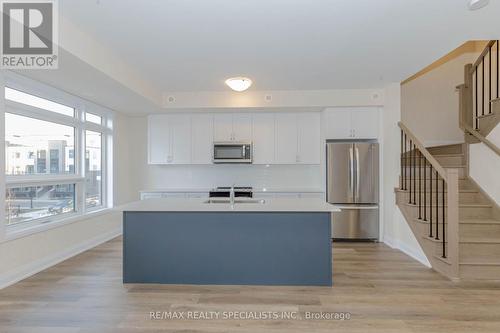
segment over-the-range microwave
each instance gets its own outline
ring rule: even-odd
[[[219,164],[226,163],[237,163],[248,164],[252,163],[252,142],[214,142],[213,147],[213,163]]]

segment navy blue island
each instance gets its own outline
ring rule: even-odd
[[[149,199],[129,204],[123,211],[123,283],[250,285],[283,285],[332,286],[332,274],[331,212],[339,210],[319,199],[296,199],[242,200],[232,205],[225,201],[214,201],[199,199]]]

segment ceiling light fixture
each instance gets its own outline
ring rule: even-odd
[[[252,80],[248,78],[244,77],[233,77],[235,78],[230,78],[225,81],[225,84],[235,91],[240,92],[247,90],[252,84]]]
[[[489,0],[470,0],[468,6],[470,10],[477,10],[486,6],[489,2]]]

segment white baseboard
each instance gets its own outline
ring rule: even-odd
[[[418,251],[397,240],[395,240],[389,237],[385,236],[384,239],[384,243],[391,247],[391,248],[400,250],[401,251],[419,262],[427,267],[431,268],[432,267],[430,263],[427,258],[423,254],[422,256],[421,251]]]
[[[77,245],[55,254],[22,266],[6,273],[0,274],[0,290],[26,278],[46,269],[72,257],[99,245],[116,237],[122,234],[122,229],[121,227],[85,241]]]

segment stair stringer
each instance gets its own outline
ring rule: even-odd
[[[455,280],[452,275],[451,268],[451,264],[436,255],[437,252],[436,247],[436,242],[428,237],[427,232],[422,232],[421,223],[417,221],[417,212],[418,208],[410,206],[406,203],[408,191],[405,191],[395,188],[396,196],[396,203],[402,214],[407,224],[411,230],[429,262],[430,262],[432,269],[449,278]]]

